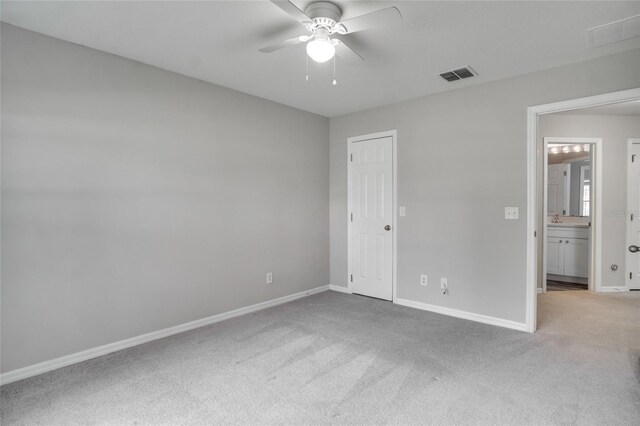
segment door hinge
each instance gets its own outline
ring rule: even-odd
[[[350,277],[350,281],[353,282],[353,274],[351,274]]]
[[[534,231],[534,238],[537,237],[537,231]]]
[[[350,221],[353,222],[353,214],[351,211],[350,216]]]
[[[350,154],[350,161],[353,162],[353,154]]]
[[[567,176],[567,171],[565,171],[563,172],[564,176]]]

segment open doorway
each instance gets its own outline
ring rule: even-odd
[[[596,292],[627,292],[631,289],[628,284],[627,261],[630,235],[627,226],[631,219],[627,198],[628,139],[640,137],[640,88],[537,106],[528,108],[528,132],[527,285],[526,316],[527,330],[533,332],[537,329],[538,297],[548,298],[552,294],[592,294]],[[590,291],[544,293],[547,270],[541,264],[549,261],[544,250],[550,242],[545,239],[548,232],[549,206],[540,206],[549,203],[546,171],[548,158],[548,149],[556,147],[561,150],[567,145],[581,145],[584,151],[584,138],[591,139],[589,150],[590,165],[575,170],[578,175],[578,208],[583,208],[579,214],[571,215],[570,194],[555,195],[555,214],[562,212],[569,222],[588,220],[586,241],[589,254],[586,283]],[[567,164],[557,167],[558,171],[572,173]],[[563,237],[563,245],[568,246],[567,239]],[[549,138],[545,147],[543,141],[545,137]],[[588,219],[582,218],[588,209]],[[566,138],[559,142],[553,138]],[[640,260],[638,265],[640,281]]]
[[[592,218],[601,211],[595,212],[594,204],[596,181],[601,178],[595,174],[595,156],[599,146],[603,142],[600,138],[551,137],[542,136],[543,169],[542,198],[539,215],[541,222],[540,226],[542,238],[538,240],[541,253],[540,291],[544,293],[548,291],[576,291],[593,290],[595,286],[595,275],[592,268],[594,253],[595,233],[593,233]],[[558,131],[552,126],[541,126],[541,133]]]

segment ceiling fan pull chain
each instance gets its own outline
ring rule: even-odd
[[[305,81],[307,81],[309,80],[309,76],[308,59],[308,55],[305,54],[306,62],[306,74]]]
[[[333,60],[333,80],[332,84],[335,86],[337,85],[336,74],[336,58],[334,55]]]

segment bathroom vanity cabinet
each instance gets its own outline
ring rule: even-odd
[[[590,249],[589,238],[590,233],[588,226],[564,225],[549,224],[547,228],[547,273],[560,276],[587,278],[589,274],[589,253]]]

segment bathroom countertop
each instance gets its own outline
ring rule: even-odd
[[[569,222],[553,223],[549,222],[548,221],[547,226],[554,227],[561,227],[582,228],[587,228],[591,225],[588,223],[581,223]]]

